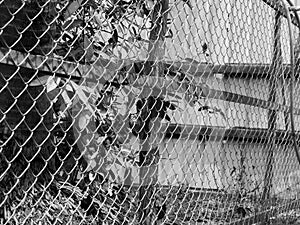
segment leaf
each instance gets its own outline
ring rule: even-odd
[[[190,0],[182,0],[186,5],[187,3],[187,6],[191,9],[192,9],[192,5]]]
[[[41,76],[43,77],[39,77],[35,79],[29,83],[29,86],[39,86],[44,85],[48,82],[46,81],[52,76]]]
[[[130,154],[131,152],[131,150],[126,148],[121,148],[121,150],[120,151],[126,154]],[[128,157],[129,157],[129,156],[128,155]]]
[[[130,88],[127,88],[130,86],[126,87],[125,85],[122,89],[123,92],[124,90],[124,92],[127,96],[129,92],[131,92]]]
[[[202,46],[202,52],[205,53],[206,53],[207,49],[208,51],[208,47],[207,43],[204,43]]]
[[[118,57],[121,58],[122,58],[122,54],[121,51],[118,50]]]
[[[50,76],[47,81],[47,87],[46,85],[47,89],[47,93],[48,93],[58,87],[59,84],[61,80],[61,78],[58,78]]]
[[[189,62],[192,63],[200,64],[200,62],[194,59],[190,58],[187,58],[183,59]]]
[[[136,35],[137,37],[137,32],[135,28],[136,27],[132,27],[132,29],[135,37]]]
[[[89,0],[85,3],[87,4],[83,4],[84,1],[82,0],[76,0],[72,2],[67,8],[66,12],[64,14],[64,18],[67,19],[82,6],[90,6],[95,9],[99,8],[98,7],[97,3],[93,0]]]
[[[215,107],[215,109],[214,107],[215,112],[219,113],[226,121],[227,118],[224,112],[220,109]]]
[[[115,161],[114,162],[119,165],[123,167],[126,167],[126,162],[125,161],[120,159],[120,157],[115,156]]]
[[[198,111],[208,110],[207,111],[212,108],[208,106],[202,106],[200,107],[199,107]]]
[[[98,9],[98,7],[97,3],[93,0],[89,0],[86,4],[86,6],[89,6],[95,9]]]
[[[163,118],[170,122],[171,120],[170,116],[166,114],[165,113],[165,118]]]
[[[111,169],[109,170],[108,171],[109,176],[110,174],[111,180],[115,181],[116,180],[116,176],[112,170]]]
[[[181,97],[175,93],[168,93],[167,96],[170,96],[175,98],[179,100],[182,100],[182,97]]]
[[[171,29],[168,29],[168,34],[164,37],[169,38],[173,38],[174,36],[174,35]]]
[[[67,19],[77,10],[81,7],[83,0],[76,0],[73,2],[68,6],[66,11],[64,15],[64,18]]]
[[[122,43],[121,47],[125,50],[127,54],[130,52],[131,47],[125,42],[123,43]]]
[[[104,68],[106,69],[105,76],[104,78],[103,74],[99,74],[99,78],[98,79],[99,83],[104,83],[106,78],[106,80],[110,80],[114,78],[116,73],[116,71],[120,70],[123,66],[124,67],[128,65],[131,65],[133,60],[131,59],[121,59],[121,60],[112,56],[110,56],[106,53],[101,52],[101,56],[99,56],[95,63],[94,61],[94,66],[95,68],[99,67]],[[107,56],[107,59],[103,57],[104,54],[106,58]]]
[[[71,19],[69,20],[68,20],[64,23],[62,27],[64,29],[62,30],[69,31],[75,27],[82,26],[83,24],[83,20],[79,19]]]
[[[74,90],[71,84],[66,84],[65,86],[65,90],[68,91],[73,92]]]
[[[94,117],[96,116],[95,114],[96,110],[94,106],[90,103],[89,98],[90,100],[90,95],[88,98],[86,94],[87,93],[89,93],[91,95],[93,92],[91,88],[84,86],[80,86],[75,83],[76,82],[71,81],[72,86],[75,91],[75,96],[78,97],[81,102],[84,103],[86,109],[88,109]]]
[[[73,60],[71,61],[75,60],[73,59],[78,60],[80,57],[81,59],[84,51],[82,48],[74,48],[76,49],[72,49],[68,55],[68,60]]]
[[[124,105],[123,101],[122,103],[120,102],[116,102],[116,101],[112,103],[113,106]]]
[[[84,38],[84,41],[83,46],[86,52],[85,55],[85,59],[88,63],[91,60],[94,54],[95,50],[92,43],[86,35]]]
[[[209,95],[210,87],[210,86],[205,83],[200,83],[200,84],[196,86],[196,94],[200,97],[207,97]]]
[[[131,92],[129,92],[128,97],[127,108],[127,112],[129,112],[135,104],[137,96],[135,93]]]
[[[171,101],[166,101],[165,103],[166,107],[170,109],[171,110],[176,110],[176,106],[173,104],[169,102]]]
[[[72,103],[72,101],[69,96],[67,92],[68,91],[64,91],[61,93],[62,99],[63,97],[64,102],[67,106],[65,107],[68,108]]]
[[[189,93],[185,93],[184,98],[187,103],[192,107],[196,106],[195,105],[195,100],[193,95]]]
[[[202,111],[205,110],[209,112],[207,113],[219,113],[226,121],[226,116],[224,112],[220,109],[216,107],[211,107],[206,105],[204,106],[199,107],[198,111]]]
[[[114,26],[113,28],[113,32],[112,36],[108,41],[108,43],[113,47],[111,48],[115,48],[117,44],[118,40],[118,33],[116,28]]]

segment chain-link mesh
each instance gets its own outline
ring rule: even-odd
[[[222,0],[162,0],[0,0],[0,110],[1,114],[0,141],[0,224],[258,224],[262,222],[281,224],[300,221],[299,200],[299,185],[300,167],[294,150],[299,143],[300,113],[298,66],[295,75],[292,70],[291,51],[295,48],[296,66],[299,52],[299,26],[293,12],[290,25],[287,19],[289,15],[285,10],[289,2],[280,1]]]

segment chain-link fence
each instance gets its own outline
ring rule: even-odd
[[[299,26],[296,9],[290,1],[214,0],[44,0],[0,0],[0,126],[0,224],[259,224],[265,222],[272,224],[296,223],[300,221],[299,200],[300,188],[299,183],[300,169],[298,153],[300,122],[300,86],[298,80]]]

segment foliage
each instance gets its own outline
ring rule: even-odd
[[[137,117],[135,120],[131,120],[130,123],[134,135],[138,136],[141,140],[145,140],[149,135],[151,132],[150,124],[151,120],[159,118],[162,119],[166,119],[167,121],[171,121],[171,119],[167,114],[167,109],[175,110],[176,109],[175,105],[163,99],[163,98],[151,96],[147,98],[143,98],[137,101],[136,105]]]
[[[58,33],[63,35],[58,39],[59,44],[55,51],[57,55],[61,56],[68,60],[74,61],[87,62],[95,61],[95,56],[98,57],[104,54],[110,57],[115,56],[122,58],[123,52],[126,58],[132,50],[132,47],[143,48],[141,43],[147,44],[149,41],[148,35],[155,23],[151,18],[155,4],[160,4],[150,0],[144,0],[140,1],[132,0],[110,0],[106,1],[90,0],[73,1],[67,1],[59,2],[57,7],[60,15],[58,18]],[[172,37],[173,32],[170,29],[166,37]],[[191,7],[190,1],[182,1],[185,2]]]
[[[42,168],[44,163],[40,160],[33,160],[33,165],[29,167],[27,161],[22,157],[26,157],[19,147],[11,141],[2,149],[0,160],[0,217],[8,224],[28,224],[40,222],[43,224],[100,224],[98,223],[106,224],[111,223],[120,224],[129,223],[129,218],[133,218],[126,209],[135,208],[132,196],[128,195],[126,188],[104,179],[103,177],[95,176],[78,171],[80,176],[70,179],[66,179],[58,173],[55,177],[49,172],[47,167]],[[15,153],[20,152],[19,156]],[[59,167],[54,169],[58,171]]]
[[[111,186],[116,175],[110,168],[114,163],[126,168],[138,164],[137,153],[127,149],[133,136],[143,141],[151,134],[150,121],[157,118],[166,122],[171,122],[170,111],[179,110],[177,101],[186,101],[192,106],[199,103],[199,111],[206,110],[212,113],[219,113],[223,116],[222,111],[200,103],[200,99],[206,98],[209,87],[205,84],[194,85],[193,77],[177,69],[164,65],[166,71],[159,77],[146,77],[143,69],[145,62],[137,62],[123,63],[122,59],[130,54],[132,48],[143,48],[149,44],[149,34],[155,23],[151,18],[154,3],[150,1],[126,1],[68,0],[66,1],[55,1],[56,11],[55,21],[56,33],[52,36],[55,40],[55,57],[60,57],[65,60],[92,64],[107,68],[105,82],[98,84],[98,77],[90,82],[86,81],[84,77],[80,82],[56,76],[44,76],[32,81],[29,86],[45,85],[46,93],[53,105],[54,113],[53,129],[51,133],[53,140],[49,140],[48,144],[39,148],[30,143],[22,149],[20,146],[6,143],[2,161],[4,165],[0,172],[6,174],[2,179],[3,183],[10,185],[0,187],[7,195],[0,195],[0,202],[6,204],[5,208],[10,215],[17,205],[18,213],[13,216],[18,222],[29,221],[38,221],[62,224],[68,223],[75,224],[83,220],[90,224],[102,222],[120,224],[128,223],[135,215],[129,215],[125,210],[134,206],[124,187],[115,186],[114,195],[111,191],[105,190],[105,186]],[[87,172],[88,168],[94,161],[101,166],[95,181],[85,178],[90,176],[92,172]],[[48,155],[52,155],[51,161],[45,163],[45,151],[49,151]],[[88,146],[87,152],[83,152],[79,142],[86,142],[82,144]],[[34,159],[29,164],[28,155],[24,155],[27,151]],[[101,149],[96,151],[91,148],[93,144]],[[172,37],[172,31],[169,30],[166,38]],[[80,123],[88,117],[88,122]],[[24,3],[30,6],[30,0]],[[72,218],[67,212],[73,212]],[[92,145],[86,145],[90,140]],[[180,92],[181,96],[173,93]],[[17,189],[21,193],[14,193]],[[31,163],[30,169],[26,166]],[[190,6],[189,1],[184,1]]]
[[[121,188],[116,186],[114,189],[105,188],[105,184],[100,184],[98,180],[97,185],[89,185],[89,190],[83,190],[75,186],[68,183],[55,183],[56,186],[52,185],[47,187],[36,184],[24,193],[15,193],[15,197],[13,201],[7,202],[1,207],[3,215],[1,216],[10,224],[27,224],[40,222],[43,224],[107,224],[111,223],[118,224],[128,223],[134,218],[127,215],[130,213],[126,210],[134,206],[127,193]]]

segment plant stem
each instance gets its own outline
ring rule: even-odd
[[[153,205],[155,198],[155,189],[154,185],[157,184],[158,178],[159,149],[157,142],[161,140],[161,134],[157,131],[160,127],[160,119],[155,118],[150,122],[151,134],[143,141],[140,156],[141,167],[140,170],[140,186],[141,184],[140,193],[140,218],[141,224],[152,224],[153,210]],[[165,53],[164,51],[165,43],[165,36],[167,29],[167,12],[169,5],[169,0],[165,0],[163,1],[157,1],[152,11],[152,18],[151,18],[153,26],[150,33],[149,40],[150,40],[148,48],[148,59],[145,66],[144,72],[146,76],[154,76],[156,77],[163,76],[164,72],[164,66],[162,60]],[[156,221],[155,217],[153,221]]]

